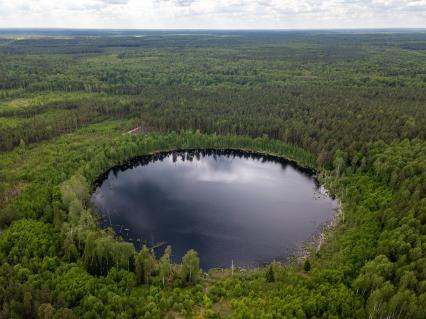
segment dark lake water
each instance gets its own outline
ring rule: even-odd
[[[92,196],[92,203],[103,218],[103,227],[112,226],[119,235],[140,247],[140,243],[145,243],[149,246],[165,243],[172,245],[174,261],[179,262],[186,251],[192,248],[199,253],[203,270],[213,267],[231,266],[232,259],[235,266],[253,266],[274,260],[284,260],[299,249],[319,231],[321,226],[332,218],[336,202],[322,193],[318,185],[309,173],[282,159],[238,151],[212,151],[206,150],[165,153],[133,159],[123,166],[112,168],[99,179],[98,186]],[[159,255],[164,245],[157,248]]]

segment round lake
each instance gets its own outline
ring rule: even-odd
[[[100,178],[91,199],[92,203],[102,218],[103,227],[110,226],[126,240],[134,242],[138,249],[142,243],[155,247],[159,255],[167,243],[173,247],[173,260],[179,263],[186,250],[195,249],[200,255],[202,268],[230,266],[233,260],[234,266],[254,266],[274,260],[284,260],[295,253],[332,218],[337,202],[320,192],[320,187],[309,173],[283,159],[240,151],[197,150],[163,153],[134,159],[119,167],[112,168]]]

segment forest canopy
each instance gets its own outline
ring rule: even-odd
[[[411,31],[380,32],[322,31],[207,31],[203,32],[145,31],[36,31],[26,34],[0,31],[0,318],[302,318],[426,318],[426,141],[426,33]],[[338,216],[320,248],[312,247],[305,258],[242,271],[229,269],[201,271],[198,253],[191,249],[178,264],[170,262],[174,247],[167,247],[162,256],[156,256],[147,245],[139,251],[116,235],[111,229],[101,229],[88,199],[97,178],[110,168],[136,156],[170,150],[192,148],[238,148],[285,157],[315,171],[317,179],[341,202],[342,213]]]

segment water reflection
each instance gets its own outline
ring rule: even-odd
[[[254,265],[276,259],[284,259],[305,241],[326,221],[332,217],[335,201],[319,194],[318,187],[308,171],[304,171],[281,159],[244,152],[227,150],[219,151],[208,150],[165,153],[137,158],[119,167],[115,167],[102,176],[92,197],[92,202],[103,217],[103,225],[112,227],[127,240],[134,241],[138,247],[142,243],[153,245],[160,243],[172,244],[175,262],[179,260],[188,249],[194,248],[199,252],[204,269],[216,266],[229,266],[232,260],[239,266]]]

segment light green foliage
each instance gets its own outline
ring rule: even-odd
[[[197,282],[199,278],[198,278],[200,271],[200,261],[198,255],[196,251],[191,249],[182,257],[182,265],[183,275],[186,280],[190,283],[192,283]]]
[[[159,270],[162,283],[163,287],[167,285],[166,284],[171,278],[172,273],[172,269],[171,260],[172,250],[171,246],[167,246],[162,257],[160,258],[159,265]]]
[[[22,219],[22,220],[15,222],[11,227],[4,231],[2,233],[0,237],[0,247],[2,254],[2,262],[7,262],[11,264],[15,264],[32,258],[42,258],[46,256],[54,256],[58,253],[59,247],[58,236],[52,226],[38,221]]]
[[[73,208],[80,211],[77,212],[80,213],[83,208],[83,204],[86,203],[89,194],[88,185],[85,178],[80,175],[74,175],[68,180],[62,184],[60,188],[61,190],[62,199],[63,203],[67,206],[70,211],[73,206],[79,206]]]
[[[148,283],[150,282],[150,278],[155,268],[156,264],[154,256],[153,256],[151,251],[144,245],[140,251],[136,256],[135,263],[135,270],[139,283]]]

